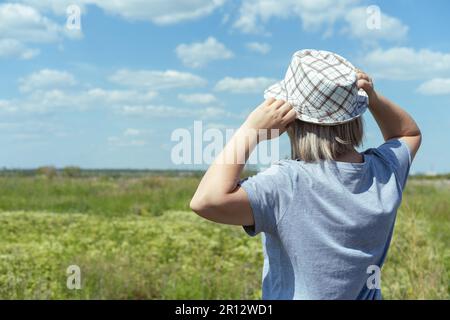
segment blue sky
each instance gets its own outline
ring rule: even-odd
[[[249,112],[262,101],[262,91],[274,81],[283,77],[292,54],[298,49],[311,48],[335,51],[372,75],[379,91],[405,108],[418,122],[423,132],[424,141],[411,172],[450,172],[449,130],[450,125],[450,42],[445,34],[450,28],[448,1],[372,1],[250,0],[236,1],[216,0],[120,1],[84,0],[74,1],[25,0],[0,2],[0,141],[3,151],[0,155],[0,167],[26,168],[48,165],[62,166],[73,165],[89,168],[177,168],[169,155],[175,143],[169,138],[175,128],[192,128],[194,120],[202,120],[205,128],[237,128]],[[374,147],[383,141],[370,113],[365,113],[366,138],[364,148]],[[81,10],[81,30],[67,30],[67,7],[76,3]],[[376,15],[366,8],[375,4],[381,11],[379,28],[367,28],[367,21],[376,21]],[[290,154],[286,137],[281,137],[282,154]]]

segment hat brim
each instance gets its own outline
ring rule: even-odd
[[[368,96],[364,90],[360,89],[352,107],[353,107],[353,111],[351,114],[347,114],[341,119],[337,120],[330,118],[324,118],[318,119],[301,112],[302,108],[301,102],[296,99],[292,99],[288,94],[284,81],[283,79],[267,88],[264,92],[264,99],[273,98],[279,100],[283,100],[289,102],[295,110],[297,114],[296,118],[302,121],[323,125],[336,125],[345,123],[353,120],[359,117],[367,110],[368,106]]]

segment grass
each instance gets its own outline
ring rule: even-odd
[[[123,177],[117,178],[103,177],[70,178],[62,177],[31,176],[18,178],[0,177],[0,211],[30,210],[35,211],[49,211],[59,213],[82,213],[111,216],[126,216],[130,214],[145,215],[159,215],[168,210],[189,210],[188,204],[198,182],[198,178],[186,177],[164,177],[160,176],[139,178],[129,178]]]
[[[262,258],[260,239],[247,237],[241,228],[214,224],[199,218],[188,210],[187,205],[198,181],[197,176],[127,176],[51,177],[30,175],[24,176],[0,176],[0,299],[175,299],[182,298],[205,299],[252,299],[260,297]],[[450,183],[425,183],[421,180],[410,180],[398,216],[393,240],[382,274],[383,295],[387,299],[450,299],[449,280]],[[81,267],[82,290],[69,290],[66,286],[66,268],[73,263]]]
[[[383,272],[384,279],[390,282],[387,286],[385,291],[388,297],[399,299],[450,299],[450,293],[449,281],[450,271],[450,184],[448,180],[425,184],[419,180],[411,180],[404,195],[404,200],[400,209],[392,244]]]
[[[103,216],[76,214],[59,214],[40,212],[0,212],[0,240],[0,299],[63,299],[67,298],[100,299],[177,299],[181,298],[206,299],[256,298],[259,294],[259,282],[262,255],[259,242],[243,235],[239,227],[214,225],[186,211],[169,211],[160,216],[147,218],[137,216],[108,218]],[[74,263],[81,268],[82,290],[70,290],[66,288],[66,268]]]

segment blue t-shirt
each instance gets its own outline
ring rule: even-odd
[[[369,277],[376,274],[373,265],[381,269],[388,250],[393,230],[397,210],[400,205],[411,162],[410,149],[403,140],[393,139],[376,148],[367,149],[363,154],[364,163],[351,163],[331,161],[324,161],[312,163],[296,160],[281,160],[254,176],[240,181],[240,185],[247,193],[253,212],[255,225],[243,227],[250,236],[254,236],[262,232],[264,263],[262,279],[262,299],[381,299],[380,286],[374,287],[367,284]],[[376,284],[376,280],[372,279],[370,283]]]

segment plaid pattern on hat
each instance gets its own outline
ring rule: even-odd
[[[306,122],[328,125],[335,125],[350,121],[358,117],[368,108],[368,98],[364,91],[357,88],[356,69],[352,64],[342,57],[332,52],[312,50],[302,50],[296,52],[293,56],[284,79],[265,90],[264,99],[271,97],[289,102],[297,113],[297,118]]]

